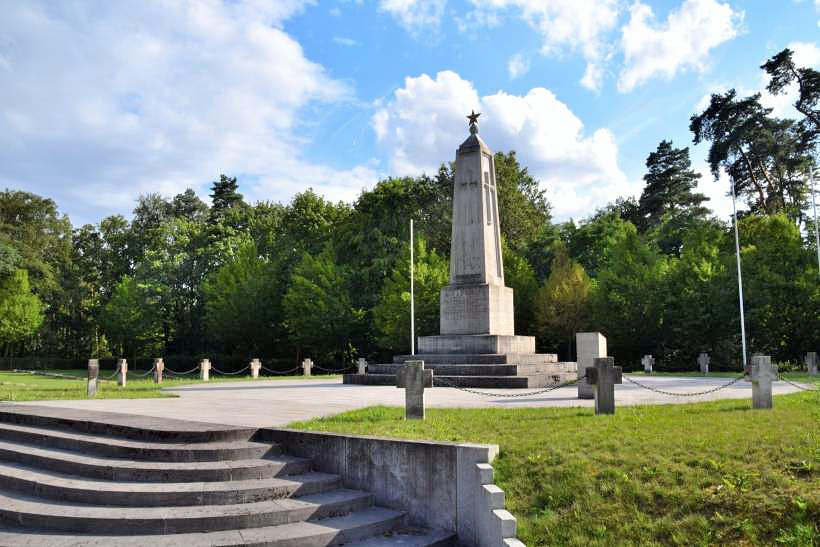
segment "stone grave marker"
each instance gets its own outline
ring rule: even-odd
[[[587,378],[595,389],[595,411],[596,415],[603,414],[615,414],[615,409],[614,386],[622,383],[622,367],[618,367],[614,366],[614,357],[602,357],[594,359],[594,366],[586,369]]]
[[[817,352],[809,352],[805,355],[805,359],[804,361],[807,367],[808,375],[818,375],[818,357]]]
[[[367,361],[363,358],[358,358],[357,361],[357,365],[358,369],[357,372],[360,376],[366,374]]]
[[[758,409],[769,409],[773,407],[772,390],[772,382],[777,379],[778,375],[777,366],[772,364],[770,356],[757,355],[753,355],[751,361],[751,376],[752,388],[753,408]]]
[[[88,362],[87,385],[87,393],[88,397],[93,397],[97,394],[99,378],[99,363],[98,359],[89,359]]]
[[[313,363],[311,359],[307,358],[305,359],[304,359],[302,363],[303,371],[303,375],[306,376],[311,376],[311,374]]]
[[[127,379],[128,365],[126,359],[118,359],[117,364],[117,378],[118,386],[122,387],[126,387]]]
[[[250,364],[251,378],[258,379],[261,368],[261,361],[258,357],[251,360]]]
[[[433,371],[429,369],[424,369],[424,361],[406,361],[401,369],[396,373],[397,387],[405,389],[406,409],[406,419],[424,419],[425,415],[424,402],[424,389],[428,387],[433,387]]]
[[[700,372],[705,375],[709,373],[710,358],[709,354],[705,352],[701,352],[697,358],[697,362],[699,366]]]
[[[605,337],[599,332],[581,332],[583,333],[576,333],[577,371],[578,378],[581,378],[586,370],[594,365],[594,359],[607,356],[607,342]],[[582,379],[577,382],[578,388],[578,397],[581,399],[594,399],[595,389],[593,385],[589,383],[588,379]]]
[[[161,384],[163,380],[164,364],[163,358],[154,358],[153,376],[154,382],[158,384]]]
[[[652,355],[646,355],[640,360],[644,368],[645,373],[650,374],[653,372],[653,368],[655,361]]]
[[[205,382],[209,381],[209,378],[211,367],[212,369],[210,359],[204,358],[199,362],[200,375],[200,379]]]

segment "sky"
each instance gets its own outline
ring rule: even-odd
[[[820,0],[214,0],[68,1],[0,0],[0,188],[20,189],[52,198],[77,226],[119,213],[129,218],[139,195],[154,192],[170,197],[192,187],[207,202],[211,184],[222,173],[237,177],[246,201],[285,201],[310,187],[330,200],[351,202],[386,176],[434,174],[441,162],[449,162],[468,133],[465,114],[481,111],[480,134],[493,151],[514,151],[546,191],[556,220],[582,219],[618,197],[641,195],[646,157],[664,138],[691,149],[694,169],[704,174],[699,185],[720,217],[732,211],[725,179],[715,182],[705,162],[708,144],[693,146],[688,119],[707,105],[710,94],[735,88],[744,95],[764,91],[763,101],[779,116],[794,117],[790,96],[768,97],[762,63],[786,46],[793,49],[799,65],[820,67]]]

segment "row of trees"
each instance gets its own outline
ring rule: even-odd
[[[141,196],[130,221],[118,215],[74,229],[51,200],[10,189],[0,194],[0,347],[5,355],[46,355],[82,358],[91,355],[222,354],[297,359],[307,354],[320,362],[342,362],[357,356],[382,357],[409,349],[408,218],[415,218],[420,233],[415,245],[417,335],[438,333],[438,291],[447,283],[453,167],[444,164],[436,175],[383,180],[351,205],[327,201],[310,190],[295,196],[289,204],[245,202],[235,179],[223,175],[213,184],[210,206],[189,190],[170,199],[154,194]],[[739,363],[739,327],[733,226],[713,217],[704,196],[694,191],[700,176],[692,170],[688,150],[665,140],[648,156],[644,190],[638,198],[621,199],[580,222],[553,223],[545,193],[512,152],[495,155],[506,281],[515,291],[517,332],[537,336],[539,349],[571,358],[573,333],[590,328],[607,334],[611,353],[626,363],[650,352],[674,367],[693,363],[698,351],[710,351],[719,363]],[[796,360],[801,352],[820,346],[820,292],[805,176],[817,140],[820,79],[816,71],[794,67],[787,49],[763,66],[772,76],[771,92],[780,92],[790,83],[798,85],[800,121],[775,119],[756,96],[739,98],[734,91],[712,96],[710,106],[690,120],[694,141],[711,143],[709,159],[715,177],[725,170],[748,209],[739,222],[750,347],[785,360]]]

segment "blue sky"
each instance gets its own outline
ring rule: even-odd
[[[645,157],[664,138],[689,146],[688,118],[702,106],[710,93],[734,87],[744,94],[763,90],[766,82],[759,65],[783,47],[792,46],[803,65],[820,66],[820,0],[396,0],[360,1],[238,0],[121,2],[0,0],[0,186],[27,190],[53,198],[76,226],[117,212],[129,216],[138,195],[152,191],[171,196],[191,186],[206,200],[211,181],[221,173],[236,175],[247,200],[285,201],[309,186],[333,200],[351,201],[384,176],[433,172],[439,163],[450,160],[466,133],[465,115],[472,108],[482,111],[481,134],[493,150],[515,150],[548,192],[557,220],[584,217],[616,197],[640,194]],[[695,168],[705,173],[701,186],[721,217],[730,211],[725,182],[713,183],[704,162],[705,145],[692,149]],[[763,97],[779,116],[793,116],[788,97]]]

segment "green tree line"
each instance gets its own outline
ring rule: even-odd
[[[189,190],[173,197],[141,195],[130,220],[117,215],[75,229],[52,200],[17,190],[0,191],[0,349],[4,356],[92,357],[214,354],[299,359],[306,355],[321,363],[343,363],[361,355],[376,360],[409,349],[409,218],[416,221],[415,264],[417,335],[438,334],[439,290],[447,283],[454,167],[445,163],[435,175],[385,179],[350,204],[330,202],[309,189],[286,203],[246,203],[235,179],[222,174],[213,184],[210,205]],[[649,352],[668,368],[693,368],[696,354],[708,350],[717,365],[738,367],[741,353],[733,225],[710,212],[707,198],[695,190],[701,175],[692,170],[688,149],[665,140],[648,154],[641,196],[626,196],[578,221],[555,223],[543,189],[513,152],[495,154],[506,283],[515,290],[516,332],[536,336],[539,349],[572,360],[574,332],[598,329],[608,337],[610,353],[627,365]],[[795,66],[787,49],[761,67],[771,76],[770,92],[779,93],[795,85],[799,120],[778,119],[760,103],[760,96],[738,97],[734,90],[712,96],[708,107],[690,120],[694,143],[709,142],[709,164],[716,181],[725,172],[745,209],[738,222],[750,350],[796,362],[805,351],[820,349],[820,287],[806,174],[814,165],[819,118],[820,78],[816,71]]]

